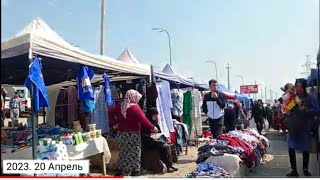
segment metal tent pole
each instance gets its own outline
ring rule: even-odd
[[[31,97],[31,102],[32,118],[32,150],[33,159],[37,159],[37,147],[38,137],[37,132],[38,120],[38,116],[37,112],[34,111],[34,100],[33,91],[34,93],[33,83],[31,83],[31,93],[30,91]],[[33,59],[32,52],[30,52],[29,56],[30,64],[32,63]]]

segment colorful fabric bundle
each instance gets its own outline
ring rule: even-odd
[[[199,163],[194,171],[186,175],[187,178],[199,178],[203,177],[218,178],[229,178],[231,177],[229,173],[225,170],[219,166],[215,164],[207,162],[201,162],[203,163]]]

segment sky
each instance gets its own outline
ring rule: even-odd
[[[280,87],[289,82],[294,82],[295,78],[304,77],[305,68],[301,66],[306,62],[306,55],[310,55],[310,61],[315,62],[319,44],[319,0],[174,0],[106,0],[105,56],[117,58],[125,48],[129,48],[134,55],[141,63],[154,65],[162,68],[169,62],[168,39],[166,34],[151,30],[155,27],[165,28],[171,35],[173,69],[178,73],[186,77],[193,77],[197,80],[205,82],[215,77],[214,65],[204,61],[211,60],[217,63],[219,83],[227,85],[227,63],[231,65],[230,74],[230,83],[233,90],[238,89],[242,82],[238,75],[244,76],[245,84],[253,84],[255,81],[263,87],[267,87],[268,95],[270,89],[280,95]],[[1,0],[2,19],[1,23],[2,27],[1,35],[2,41],[14,36],[36,17],[40,17],[61,36],[69,42],[91,53],[99,53],[100,25],[100,0],[5,0]]]

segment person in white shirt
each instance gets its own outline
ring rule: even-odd
[[[226,100],[223,93],[218,91],[217,86],[218,88],[218,83],[217,81],[213,79],[209,81],[209,85],[211,90],[210,92],[204,95],[204,97],[202,107],[203,112],[208,115],[209,123],[210,127],[212,136],[216,139],[217,137],[223,133],[224,114],[224,110],[226,102]]]
[[[15,92],[15,94],[13,98],[12,97],[9,104],[10,108],[10,115],[11,119],[14,124],[17,123],[19,117],[21,104],[21,100],[19,96],[19,93],[17,92]]]

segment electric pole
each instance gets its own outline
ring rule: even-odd
[[[270,100],[272,103],[273,99],[273,93],[271,89],[270,90]]]
[[[104,30],[105,14],[105,0],[100,0],[101,2],[101,17],[100,21],[101,19],[100,26],[101,26],[100,29],[101,27],[100,32],[100,55],[103,55],[104,53]]]
[[[310,55],[306,55],[306,63],[301,66],[305,67],[305,72],[301,73],[307,76],[305,77],[308,78],[308,75],[309,77],[311,71],[312,65],[316,64],[314,63],[312,63],[310,59]]]
[[[231,67],[229,63],[228,63],[226,68],[228,73],[228,90],[230,90],[230,71]]]

